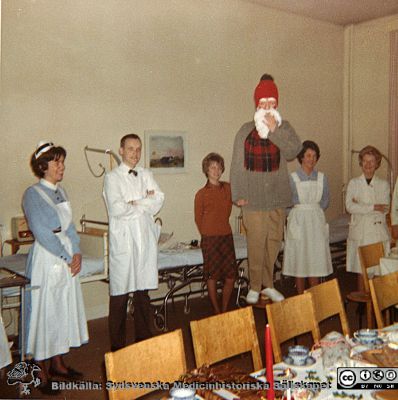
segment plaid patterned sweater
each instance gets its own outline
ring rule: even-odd
[[[271,172],[261,172],[248,170],[245,166],[245,141],[254,128],[254,122],[245,123],[240,129],[236,135],[234,145],[230,174],[230,178],[232,193],[232,200],[246,199],[249,203],[247,209],[256,211],[265,210],[270,210],[287,207],[292,204],[292,198],[287,167],[287,161],[293,160],[300,151],[302,146],[301,141],[294,129],[287,121],[283,121],[281,126],[276,128],[275,132],[269,132],[268,139],[279,148],[280,152],[279,168]]]

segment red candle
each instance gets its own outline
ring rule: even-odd
[[[266,366],[266,379],[269,384],[270,388],[267,392],[267,400],[274,400],[275,398],[274,384],[273,365],[273,356],[270,329],[269,325],[267,323],[265,331],[265,344]]]

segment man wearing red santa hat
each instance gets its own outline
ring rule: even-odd
[[[274,264],[281,247],[285,218],[285,208],[292,204],[292,197],[290,189],[287,166],[287,161],[293,160],[301,149],[302,144],[293,127],[286,120],[282,120],[280,114],[277,110],[279,97],[278,90],[272,76],[264,74],[254,92],[254,98],[256,110],[253,121],[245,123],[236,134],[234,145],[230,177],[233,201],[237,206],[242,207],[243,215],[243,222],[247,232],[248,254],[250,289],[246,299],[247,303],[254,304],[259,300],[260,292],[274,301],[280,301],[284,299],[283,295],[274,288],[273,279]]]

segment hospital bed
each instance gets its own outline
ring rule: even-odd
[[[82,267],[79,276],[81,283],[85,283],[100,280],[106,280],[108,277],[108,236],[107,231],[96,227],[97,225],[91,226],[87,226],[86,221],[82,219],[82,231],[78,232],[80,237],[80,248],[82,252]],[[16,255],[5,256],[0,258],[0,267],[4,267],[21,275],[25,275],[25,267],[28,254],[14,254]],[[2,290],[1,297],[0,310],[14,308],[19,306],[19,292],[17,288],[7,288]]]
[[[191,247],[188,243],[185,247],[178,247],[175,249],[163,250],[159,251],[158,262],[159,283],[165,283],[168,289],[167,293],[161,297],[150,299],[154,303],[161,302],[160,306],[155,306],[155,313],[154,317],[155,327],[160,331],[168,331],[168,306],[169,300],[173,300],[177,297],[183,297],[185,302],[184,307],[184,312],[189,314],[189,299],[191,295],[199,293],[203,296],[205,291],[205,282],[203,282],[203,258],[201,249],[198,247]],[[245,275],[245,271],[242,265],[243,261],[247,259],[246,237],[235,233],[234,238],[235,251],[238,267],[238,278],[236,284],[237,289],[236,304],[240,306],[245,304],[244,299],[248,289],[249,281]],[[193,289],[191,285],[195,283],[201,284],[199,289]]]
[[[205,288],[202,280],[203,268],[203,258],[200,248],[192,248],[187,244],[186,248],[163,250],[159,252],[158,262],[159,270],[159,283],[166,283],[168,290],[164,296],[152,299],[152,302],[160,302],[161,304],[155,307],[155,327],[161,331],[167,331],[168,327],[168,302],[176,297],[183,297],[185,302],[184,307],[184,312],[189,314],[189,298],[192,294],[200,293],[204,296]],[[346,241],[348,234],[348,225],[350,218],[348,214],[344,214],[329,222],[329,241],[334,269],[345,265],[346,249]],[[238,279],[236,283],[237,292],[236,301],[237,306],[241,306],[246,305],[245,298],[249,285],[249,281],[242,265],[243,261],[247,259],[247,250],[246,237],[239,234],[234,234],[234,242],[236,255],[238,266]],[[283,247],[281,248],[275,267],[274,278],[278,279],[281,274],[283,262]],[[200,282],[202,285],[200,289],[192,290],[191,284]]]

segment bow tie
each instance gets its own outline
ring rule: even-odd
[[[131,173],[135,176],[139,175],[138,174],[138,172],[132,169],[131,168],[128,172],[130,175]]]

